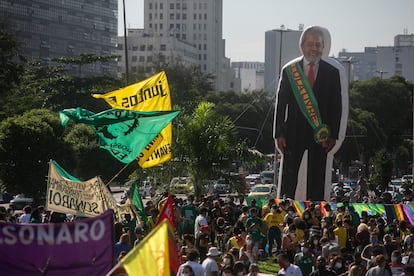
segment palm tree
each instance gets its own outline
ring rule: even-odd
[[[202,193],[203,180],[211,179],[214,171],[214,164],[223,164],[223,160],[230,160],[234,155],[238,148],[238,144],[236,141],[236,129],[229,117],[220,116],[214,110],[214,104],[207,102],[201,102],[196,108],[192,114],[182,116],[176,129],[176,142],[174,148],[181,156],[181,160],[186,162],[193,181],[195,196],[199,197]]]

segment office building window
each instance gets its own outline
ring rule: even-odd
[[[145,60],[145,56],[139,56],[139,62],[144,62]]]
[[[163,3],[160,3],[159,8],[162,9],[163,9]]]
[[[136,62],[138,60],[137,56],[132,56],[132,62]]]
[[[166,45],[165,44],[161,44],[160,47],[160,51],[166,51]]]
[[[149,3],[149,9],[152,9],[153,7],[152,3]]]
[[[172,13],[170,15],[170,20],[174,20],[175,15],[176,14]]]
[[[174,3],[170,3],[170,9],[174,9]]]
[[[160,13],[159,16],[160,20],[163,20],[163,13]]]
[[[183,13],[182,15],[182,19],[185,20],[187,19],[187,14]]]
[[[152,56],[147,56],[147,62],[152,62]]]

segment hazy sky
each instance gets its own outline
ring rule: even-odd
[[[297,30],[300,23],[305,26],[318,25],[325,27],[331,32],[332,42],[330,54],[336,56],[344,48],[348,51],[355,51],[362,52],[366,46],[392,46],[395,34],[403,34],[406,29],[410,35],[414,33],[414,0],[349,0],[345,1],[329,0],[317,0],[313,1],[305,0],[223,0],[223,37],[226,42],[226,56],[233,61],[264,61],[264,40],[266,31],[279,28],[282,24],[287,28]],[[134,28],[143,28],[143,0],[125,0],[126,4],[127,27]],[[118,19],[119,34],[123,35],[123,25],[122,0],[118,0],[120,13]]]

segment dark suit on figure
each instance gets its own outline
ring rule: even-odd
[[[324,200],[326,161],[327,154],[324,148],[315,142],[313,136],[313,130],[299,108],[286,72],[289,68],[285,67],[282,74],[282,79],[280,83],[277,96],[275,120],[275,138],[285,137],[286,141],[286,145],[283,156],[283,165],[281,189],[281,194],[294,199],[298,180],[298,173],[301,161],[305,150],[308,149],[307,190],[307,199],[314,200]],[[341,104],[341,87],[339,71],[333,66],[320,59],[318,70],[313,88],[313,92],[318,103],[320,113],[323,123],[329,126],[331,138],[337,140],[339,131],[342,107]],[[303,58],[299,63],[303,69]]]

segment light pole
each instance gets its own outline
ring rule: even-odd
[[[123,12],[124,30],[124,44],[125,62],[125,81],[127,86],[128,84],[128,77],[129,73],[128,64],[128,53],[127,36],[126,19],[126,13],[125,4],[125,0],[123,0]]]
[[[283,37],[283,32],[287,32],[288,30],[283,29],[286,27],[283,25],[280,26],[282,27],[278,30],[276,31],[280,32],[279,51],[279,66],[278,70],[279,82],[281,78],[282,61],[282,57]],[[273,182],[275,185],[279,185],[278,181],[277,166],[277,159],[278,153],[276,141],[275,142],[275,151],[274,158],[273,162],[274,162],[273,168],[274,172],[274,177]],[[280,190],[279,187],[278,190]]]
[[[387,74],[389,72],[381,70],[377,70],[376,72],[380,74],[380,78],[382,81],[383,77],[383,74]]]

